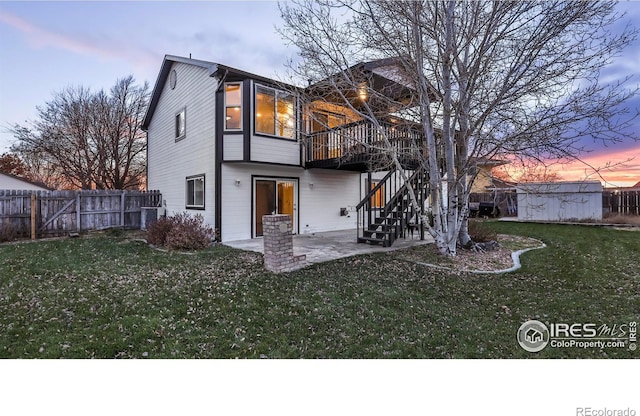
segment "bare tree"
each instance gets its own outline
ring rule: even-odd
[[[54,95],[53,100],[38,108],[38,119],[29,126],[15,125],[12,132],[18,141],[11,149],[24,159],[31,161],[37,176],[50,186],[54,185],[72,188],[89,189],[120,189],[139,188],[144,179],[145,165],[146,138],[141,126],[149,95],[148,83],[138,87],[132,75],[117,81],[108,93],[101,91],[95,93],[84,87],[68,88]]]
[[[333,89],[333,99],[340,97],[343,105],[374,124],[379,123],[380,115],[372,105],[355,106],[347,91],[356,91],[364,85],[353,71],[355,63],[389,58],[395,63],[387,76],[406,85],[412,94],[401,102],[386,102],[386,108],[400,109],[406,118],[420,122],[426,149],[422,162],[429,175],[433,225],[428,228],[442,254],[455,255],[457,244],[468,245],[470,241],[467,229],[468,197],[474,177],[474,160],[511,156],[541,160],[580,157],[584,137],[605,141],[637,140],[629,128],[638,111],[625,106],[637,89],[626,89],[626,79],[608,83],[601,80],[600,74],[609,62],[636,37],[637,31],[629,26],[616,32],[613,25],[622,17],[615,12],[615,2],[539,1],[508,2],[434,1],[397,2],[373,0],[314,1],[298,0],[280,6],[283,19],[282,35],[300,49],[301,63],[290,66],[295,76]],[[396,168],[401,168],[398,155],[389,137],[384,137],[384,145],[379,149]],[[364,84],[372,97],[379,93],[372,85]],[[421,211],[423,222],[428,224],[426,210]],[[378,103],[386,95],[378,94]],[[412,191],[413,202],[420,209]]]

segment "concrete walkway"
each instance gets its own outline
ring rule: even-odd
[[[357,234],[355,229],[308,234],[294,235],[293,240],[294,255],[306,255],[307,264],[324,262],[346,257],[370,253],[391,251],[418,245],[433,243],[433,238],[425,232],[425,239],[421,241],[417,232],[413,238],[397,239],[391,247],[385,248],[380,245],[373,245],[357,243],[356,238]],[[225,245],[239,249],[263,253],[264,246],[262,237],[253,239],[224,242]]]

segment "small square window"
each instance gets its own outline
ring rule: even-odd
[[[186,207],[194,209],[205,209],[205,204],[204,199],[205,179],[204,175],[195,176],[186,178],[186,188],[187,192],[186,199]]]
[[[175,137],[176,141],[183,139],[186,135],[186,108],[184,108],[176,114],[175,119]]]

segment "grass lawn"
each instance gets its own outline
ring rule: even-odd
[[[105,234],[69,239],[0,245],[0,358],[224,358],[229,357],[272,358],[637,358],[640,352],[623,349],[546,348],[537,354],[523,351],[515,340],[517,328],[528,319],[555,322],[618,325],[640,320],[640,233],[598,227],[505,223],[494,222],[489,224],[500,233],[523,235],[543,240],[549,247],[522,255],[523,269],[506,275],[476,275],[432,269],[403,260],[403,251],[354,257],[312,266],[289,274],[275,275],[263,270],[261,255],[218,246],[193,254],[159,252],[124,235],[112,236]]]

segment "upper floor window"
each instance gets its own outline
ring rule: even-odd
[[[256,86],[255,132],[280,137],[293,139],[295,136],[295,125],[294,98],[290,93],[262,86]]]
[[[242,130],[242,83],[225,83],[225,130]]]
[[[183,139],[186,135],[186,108],[182,108],[175,116],[175,140],[177,141]]]

